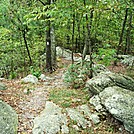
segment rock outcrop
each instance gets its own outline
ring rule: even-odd
[[[52,102],[47,101],[46,104],[45,110],[41,113],[41,115],[35,118],[34,123],[33,134],[44,134],[44,131],[47,134],[56,134],[60,132],[64,133],[65,134],[69,133],[69,130],[67,124],[67,119],[65,115],[61,112],[62,109],[57,105]]]
[[[94,96],[90,99],[90,103],[94,105],[96,110],[100,112],[108,111],[110,113],[117,119],[123,123],[126,130],[127,130],[132,133],[134,133],[134,80],[130,77],[126,76],[122,74],[113,73],[109,71],[103,71],[99,73],[94,77],[86,82],[86,87]]]
[[[123,88],[116,86],[112,86],[114,87],[109,87],[104,89],[103,91],[99,93],[99,95],[93,97],[90,101],[90,103],[91,103],[95,106],[96,110],[104,111],[104,109],[101,109],[104,107],[117,119],[122,122],[123,122],[125,129],[131,132],[132,133],[134,133],[134,93],[133,91],[129,91]]]
[[[12,108],[12,107],[7,104],[1,100],[0,101],[0,134],[17,134],[18,121],[18,117],[16,113]]]
[[[87,81],[85,87],[94,94],[97,94],[104,90],[105,88],[113,86],[118,86],[124,88],[128,90],[134,91],[134,80],[130,77],[126,76],[122,74],[118,74],[110,72],[102,72],[98,74],[98,75]]]
[[[34,119],[34,123],[33,134],[44,134],[45,131],[45,134],[55,134],[59,133],[66,134],[70,133],[68,126],[69,122],[73,122],[71,125],[71,127],[77,131],[78,131],[81,129],[90,129],[92,125],[92,124],[96,124],[100,123],[100,120],[98,115],[96,114],[98,113],[91,113],[90,110],[89,106],[85,104],[77,107],[75,108],[69,108],[63,109],[59,107],[59,106],[52,102],[48,101],[46,102],[46,106],[43,112],[39,116]],[[64,112],[64,113],[61,112],[65,111]]]
[[[129,66],[134,66],[134,56],[128,55],[118,55],[117,59],[118,58],[119,58],[122,64]]]

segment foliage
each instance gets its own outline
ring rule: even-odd
[[[125,47],[127,43],[126,38],[129,34],[130,42],[130,46],[127,47],[130,49],[129,54],[133,54],[134,35],[134,31],[133,27],[134,25],[133,12],[134,3],[132,0],[124,1],[126,0],[114,1],[109,0],[97,1],[85,1],[86,3],[82,0],[75,0],[67,1],[69,0],[56,1],[50,5],[43,5],[38,1],[33,1],[27,0],[22,2],[19,0],[10,1],[8,0],[1,0],[0,7],[0,55],[0,67],[5,68],[11,68],[5,73],[9,76],[11,72],[15,72],[17,76],[19,73],[24,71],[26,73],[31,65],[29,61],[28,53],[26,47],[26,43],[24,40],[24,32],[27,43],[32,61],[32,66],[36,65],[39,70],[45,70],[41,69],[40,62],[41,62],[39,57],[45,53],[46,49],[45,42],[47,25],[46,22],[48,21],[47,17],[50,16],[51,26],[54,26],[55,32],[56,44],[70,49],[77,49],[75,51],[82,53],[84,44],[87,37],[87,30],[86,13],[89,17],[89,23],[90,21],[90,14],[92,9],[94,11],[93,15],[91,31],[90,32],[91,39],[94,39],[93,49],[97,43],[97,47],[96,50],[100,56],[105,55],[102,61],[105,65],[110,64],[110,61],[113,61],[112,55],[114,55],[118,44],[122,27],[122,23],[125,13],[126,8],[129,9],[127,22],[126,24],[122,46],[120,50],[121,53],[124,53]],[[72,48],[72,37],[73,19],[73,15],[75,15],[74,41],[74,47]],[[78,72],[74,72],[72,80],[76,77],[77,73]],[[101,44],[110,44],[110,47],[106,47]],[[127,30],[130,30],[130,33],[128,34]],[[42,2],[46,4],[46,0]],[[67,41],[67,37],[69,37],[69,41]],[[131,25],[130,20],[132,16]],[[97,40],[101,42],[102,43],[98,43]]]
[[[69,66],[65,74],[64,75],[64,82],[68,84],[67,85],[72,87],[73,88],[79,88],[84,86],[85,85],[85,81],[87,80],[89,73],[90,69],[89,66],[89,62],[85,62],[85,63],[82,67],[80,63],[77,64],[73,64]]]
[[[102,60],[98,62],[100,62],[100,63],[105,65],[107,66],[111,65],[109,64],[117,59],[115,58],[114,58],[116,54],[116,50],[112,48],[111,49],[109,44],[106,44],[104,48],[100,48],[99,47],[98,52],[99,57],[97,58]]]
[[[32,66],[30,66],[30,70],[31,74],[37,77],[38,79],[41,74],[41,71],[40,70],[36,68],[36,69]]]

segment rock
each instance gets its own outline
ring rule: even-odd
[[[118,74],[110,72],[102,72],[97,76],[96,76],[91,79],[87,81],[85,87],[90,91],[91,91],[92,94],[97,94],[104,90],[105,88],[113,86],[117,86],[130,90],[134,91],[134,80],[130,77],[120,74]]]
[[[43,74],[42,73],[39,77],[39,78],[41,81],[45,81],[46,80],[46,76]]]
[[[12,107],[7,104],[1,100],[0,101],[0,134],[17,134],[18,121],[18,117],[16,113],[12,108]]]
[[[0,78],[0,81],[4,81],[6,79],[4,78]]]
[[[91,115],[90,109],[89,109],[88,105],[84,104],[85,105],[78,106],[77,109],[79,112],[83,113],[86,117]]]
[[[134,56],[128,55],[118,55],[118,57],[121,61],[121,63],[126,65],[129,66],[133,66],[134,64]]]
[[[6,90],[7,89],[6,85],[5,85],[2,83],[0,83],[0,90]]]
[[[88,127],[91,127],[91,122],[84,118],[84,116],[79,112],[75,109],[71,108],[66,108],[66,112],[67,111],[69,117],[74,121],[76,121],[78,126],[83,128],[84,129]]]
[[[41,116],[36,117],[34,120],[34,126],[33,131],[32,129],[33,134],[56,134],[61,132],[66,134],[70,132],[69,131],[67,124],[67,119],[65,115],[61,113],[61,111],[62,109],[58,106],[52,102],[47,101],[46,104],[46,106],[44,110],[40,115]]]
[[[132,133],[134,133],[134,92],[130,91],[127,90],[120,87],[115,86],[113,87],[109,87],[102,91],[99,95],[99,96],[101,100],[101,104],[105,106],[105,107],[114,117],[122,122],[123,122],[125,129],[131,132]]]
[[[100,119],[98,115],[96,114],[92,114],[91,113],[90,118],[93,122],[95,124],[96,124],[100,123]]]
[[[93,72],[93,76],[101,75],[99,74],[105,72],[110,72],[110,70],[103,65],[101,64],[93,64],[93,68],[94,68]]]
[[[100,120],[98,115],[94,113],[94,114],[91,113],[89,108],[88,105],[85,104],[77,107],[78,111],[82,113],[82,115],[83,113],[85,118],[89,118],[91,120],[93,120],[91,121],[95,124],[97,124],[101,121]]]
[[[102,106],[101,101],[98,95],[93,96],[90,100],[90,104],[94,105],[96,110],[99,112],[101,112],[105,111],[105,108]]]
[[[35,84],[39,82],[38,81],[37,77],[34,76],[30,74],[30,75],[27,76],[21,80],[23,83],[31,83]]]
[[[133,91],[134,91],[134,79],[133,79],[130,77],[122,74],[114,73],[109,73],[108,75],[110,78],[115,84],[116,85],[123,88]]]
[[[110,73],[111,75],[111,72],[103,72],[101,73],[99,74],[101,75],[96,76],[91,79],[89,79],[86,83],[85,87],[90,91],[92,92],[90,93],[97,94],[104,90],[104,88],[115,85],[115,84],[108,75]]]
[[[56,46],[56,50],[57,54],[56,52],[57,56],[66,58],[70,57],[71,59],[71,54],[72,52],[70,50],[64,49],[58,46],[57,48]]]

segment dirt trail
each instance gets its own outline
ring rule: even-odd
[[[4,91],[0,91],[0,99],[1,99],[6,102],[13,107],[16,111],[18,115],[19,119],[18,134],[32,134],[33,122],[34,118],[39,115],[39,114],[45,107],[46,100],[48,99],[49,91],[50,89],[57,88],[61,87],[60,88],[64,87],[63,80],[62,78],[64,69],[58,69],[58,70],[48,77],[45,81],[41,81],[37,84],[34,85],[30,84],[23,84],[19,81],[21,80],[4,80],[3,83],[7,85],[8,89]]]

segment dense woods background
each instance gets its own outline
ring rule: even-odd
[[[90,55],[91,60],[96,60],[98,56],[106,55],[105,56],[104,60],[106,64],[110,60],[114,60],[110,56],[122,54],[129,54],[134,55],[134,1],[132,0],[76,0],[22,0],[24,1],[16,0],[0,0],[0,77],[14,78],[25,75],[30,72],[34,72],[38,73],[41,71],[47,71],[52,72],[57,68],[56,61],[56,46],[58,46],[72,50],[72,52],[78,52],[82,54],[83,61],[87,53]],[[72,55],[72,64],[73,62],[73,53]]]

